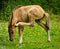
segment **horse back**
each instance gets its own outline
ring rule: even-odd
[[[31,5],[29,6],[19,6],[15,8],[14,7],[13,14],[15,16],[12,16],[16,18],[14,19],[17,19],[19,21],[24,21],[24,22],[28,21],[29,22],[30,17],[34,18],[33,17],[36,19],[40,19],[40,18],[44,16],[42,15],[46,12],[42,9],[42,7],[38,5]],[[29,14],[30,14],[30,15],[29,16]]]

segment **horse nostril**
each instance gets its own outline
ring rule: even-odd
[[[10,39],[8,40],[12,41],[14,40]]]

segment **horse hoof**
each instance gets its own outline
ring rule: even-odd
[[[19,45],[24,44],[21,42],[19,42]]]
[[[51,42],[51,40],[48,40],[48,42]]]

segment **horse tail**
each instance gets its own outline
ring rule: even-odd
[[[50,29],[50,23],[49,25],[50,21],[50,18],[48,13],[45,13],[46,19],[46,25],[47,29]]]

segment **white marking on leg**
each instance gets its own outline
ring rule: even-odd
[[[47,33],[48,39],[49,43],[51,41],[50,36],[50,31],[49,29]]]
[[[15,26],[18,26],[20,24],[15,24]]]
[[[24,25],[31,25],[31,23],[19,22],[16,24],[15,25],[15,26]]]
[[[19,41],[20,44],[22,44],[22,36],[21,34]]]

